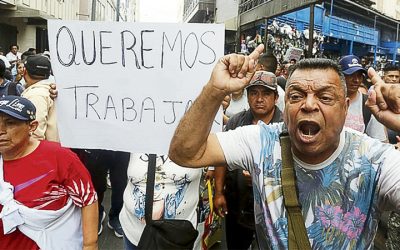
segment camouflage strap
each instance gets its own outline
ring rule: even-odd
[[[299,204],[296,186],[296,178],[294,168],[293,159],[291,153],[291,144],[289,135],[283,133],[280,135],[282,158],[282,171],[281,176],[284,201],[285,206],[288,213],[288,250],[306,250],[311,248],[307,233],[303,216],[302,217],[301,205]]]

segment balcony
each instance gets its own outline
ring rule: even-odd
[[[214,20],[215,0],[185,0],[184,5],[183,21],[185,22],[192,23],[206,23],[213,22]]]
[[[239,6],[239,14],[241,14],[256,7],[265,2],[272,1],[270,0],[241,0]]]
[[[5,10],[9,9],[7,10],[11,9],[15,9],[16,7],[16,0],[0,0],[0,9],[7,9]]]
[[[324,20],[323,35],[356,42],[357,42],[369,45],[376,45],[378,42],[379,32],[370,27],[363,25],[334,16],[330,17],[325,15]]]
[[[321,0],[241,0],[239,6],[240,25],[244,25],[250,23],[267,18],[271,18],[307,7],[311,4],[321,2]]]

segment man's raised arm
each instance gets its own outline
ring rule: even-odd
[[[396,131],[400,131],[400,84],[385,84],[373,68],[368,69],[368,74],[371,80],[374,85],[373,89],[369,90],[369,97],[366,106],[369,107],[372,113],[376,118],[380,122],[389,128]]]
[[[182,166],[193,167],[201,167],[211,165],[218,165],[225,164],[225,158],[216,136],[210,132],[213,121],[222,101],[226,95],[243,88],[248,84],[255,70],[256,61],[264,49],[263,45],[259,45],[249,56],[234,54],[227,55],[221,58],[215,66],[212,72],[210,79],[191,107],[181,120],[177,128],[170,144],[169,155],[172,161]]]

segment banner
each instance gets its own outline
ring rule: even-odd
[[[224,26],[213,24],[180,24],[103,22],[48,20],[48,33],[52,67],[59,93],[56,99],[58,126],[62,146],[77,148],[107,149],[132,152],[166,154],[174,131],[181,118],[190,106],[208,80],[212,70],[218,59],[223,56],[224,42]],[[220,131],[222,127],[222,112],[219,112],[213,126],[213,131]]]

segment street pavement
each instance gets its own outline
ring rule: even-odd
[[[108,228],[107,224],[108,222],[108,215],[107,215],[103,223],[103,229],[102,233],[99,237],[98,241],[98,245],[100,250],[122,250],[124,249],[123,244],[123,239],[119,238],[114,235],[114,231]],[[107,214],[110,208],[111,189],[108,189],[105,193],[103,203],[103,205]],[[213,246],[210,250],[221,250],[226,249],[224,238],[221,243],[218,243]]]

